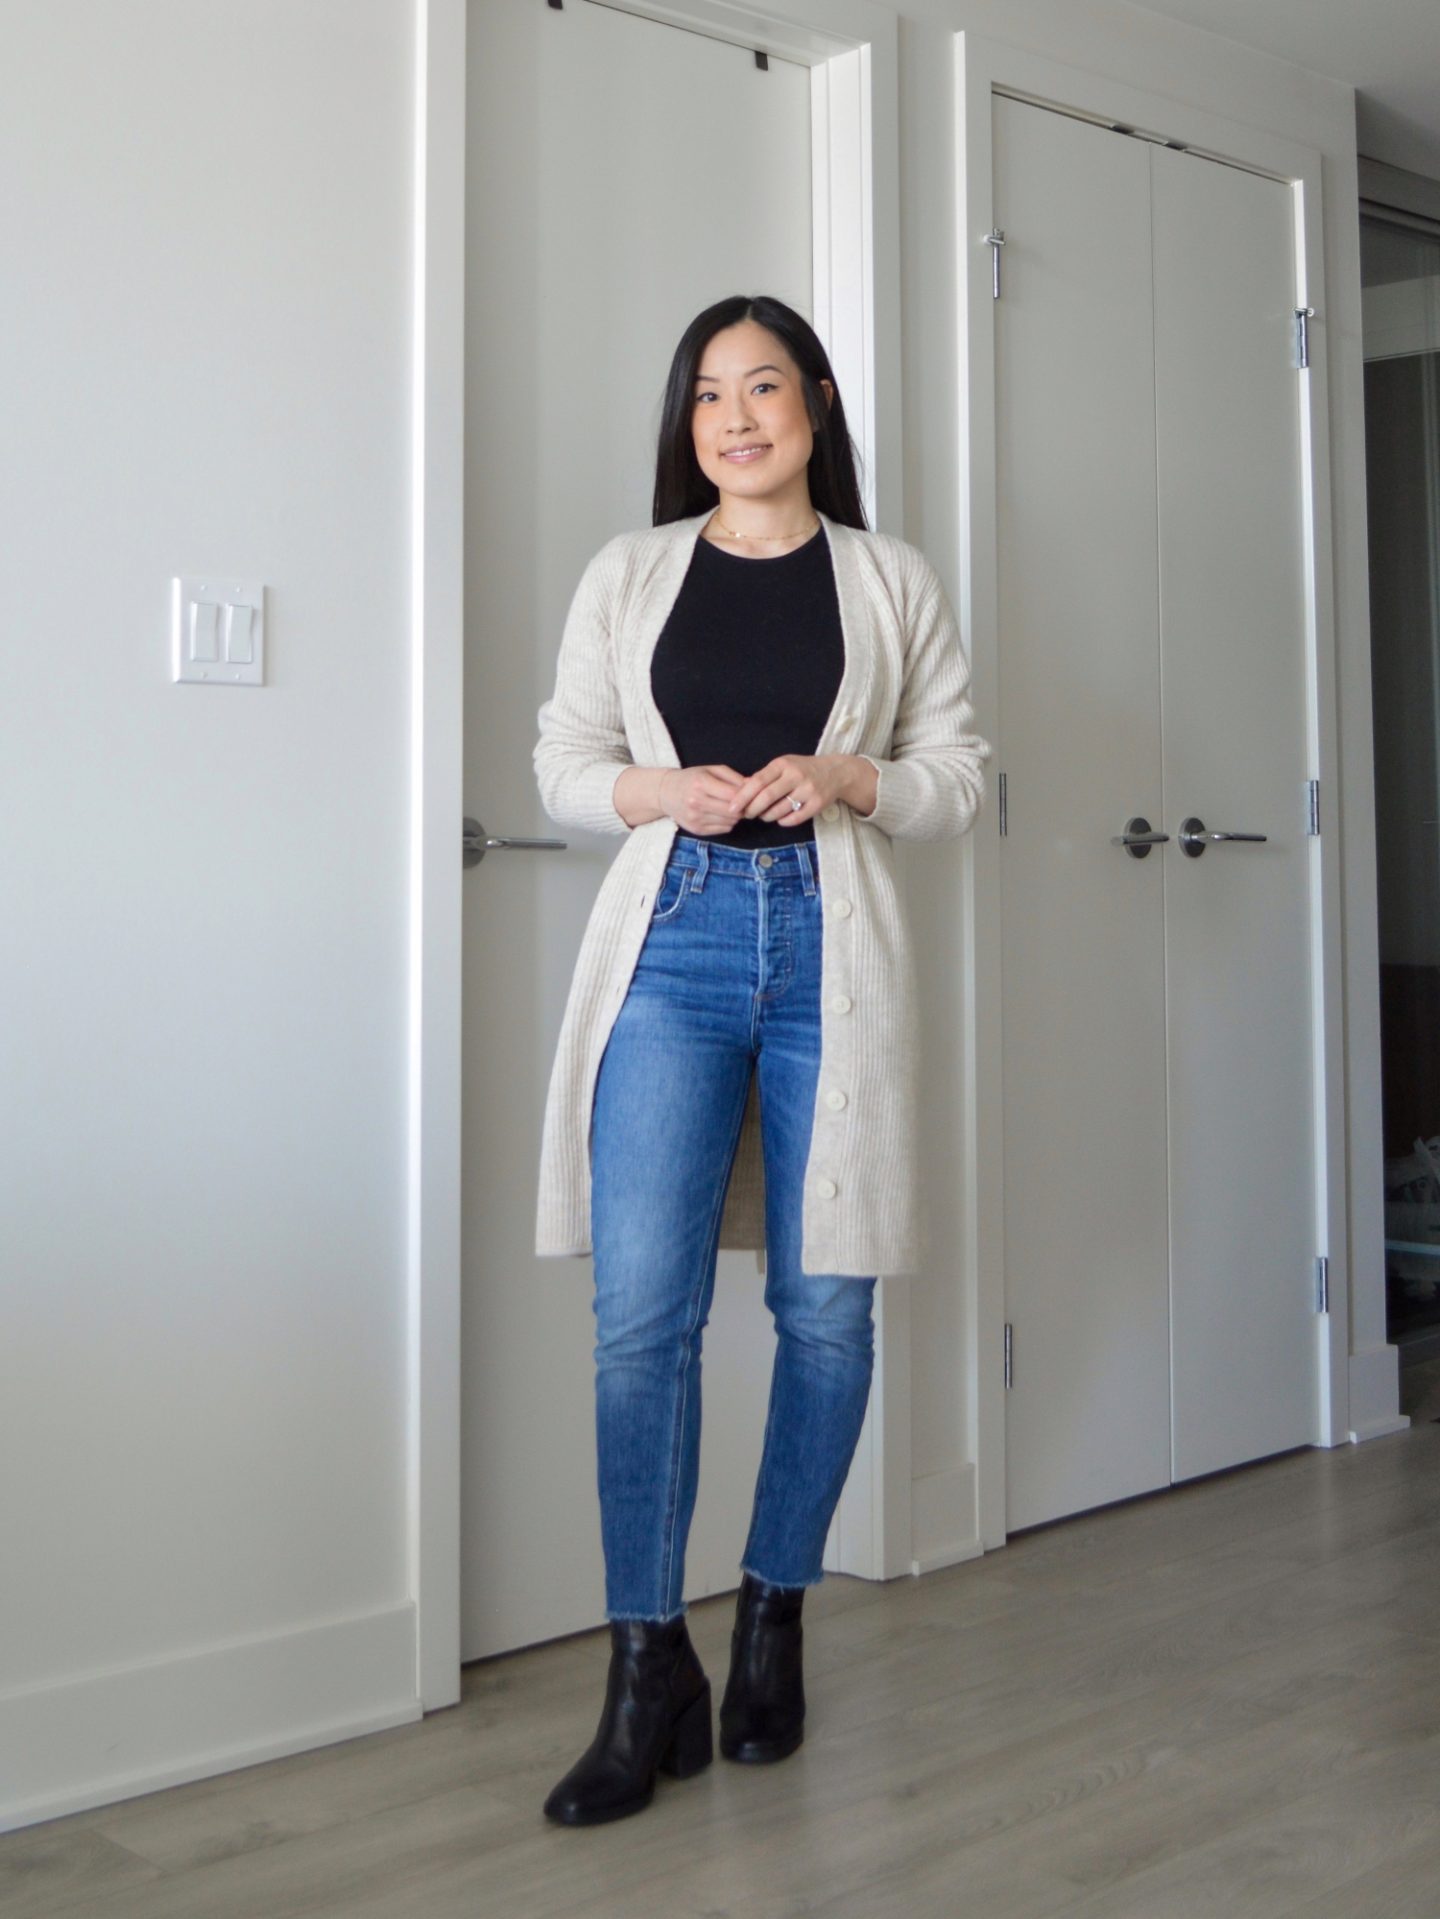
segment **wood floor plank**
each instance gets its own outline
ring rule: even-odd
[[[1055,1728],[1033,1719],[1023,1736],[962,1757],[964,1732],[953,1730],[950,1753],[912,1738],[910,1715],[869,1753],[875,1765],[868,1794],[855,1768],[836,1765],[833,1751],[810,1752],[809,1790],[768,1807],[758,1784],[740,1814],[747,1844],[729,1858],[722,1848],[707,1863],[692,1855],[691,1874],[707,1906],[739,1914],[813,1911],[849,1915],[960,1910],[999,1915],[1083,1914],[1118,1912],[1117,1891],[1141,1866],[1186,1852],[1205,1833],[1220,1834],[1371,1761],[1378,1729],[1394,1739],[1434,1723],[1429,1703],[1440,1669],[1433,1646],[1377,1628],[1360,1657],[1338,1631],[1319,1639],[1276,1680],[1266,1680],[1267,1651],[1228,1673],[1212,1669]],[[665,1912],[664,1883],[633,1894],[627,1908],[640,1919]],[[832,1893],[807,1905],[818,1861]]]
[[[467,1667],[461,1704],[420,1722],[0,1837],[0,1908],[8,1919],[443,1919],[620,1919],[884,1919],[882,1915],[1062,1919],[1437,1919],[1440,1872],[1440,1427],[1426,1425],[1355,1448],[1299,1452],[1027,1533],[980,1560],[879,1586],[832,1576],[806,1598],[807,1741],[778,1767],[713,1766],[687,1782],[661,1778],[653,1806],[611,1826],[563,1831],[543,1820],[540,1801],[595,1731],[609,1657],[605,1628]],[[725,1675],[733,1597],[692,1604],[691,1629],[718,1702]]]
[[[1332,1888],[1294,1909],[1293,1919],[1433,1919],[1437,1909],[1436,1887],[1440,1884],[1440,1841],[1430,1832],[1420,1832],[1412,1843],[1398,1840],[1383,1863],[1337,1887]]]

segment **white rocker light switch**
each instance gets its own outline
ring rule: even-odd
[[[238,583],[227,575],[176,577],[172,580],[172,674],[173,680],[220,685],[264,685],[264,586],[260,583]]]
[[[248,664],[252,661],[251,631],[252,609],[246,604],[226,603],[225,655],[227,663]]]
[[[189,658],[193,661],[213,662],[218,660],[216,606],[212,603],[192,600],[188,606],[190,630]]]

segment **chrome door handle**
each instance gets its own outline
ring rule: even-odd
[[[1151,846],[1167,842],[1170,837],[1167,833],[1151,831],[1149,821],[1140,815],[1127,820],[1124,833],[1119,836],[1112,836],[1110,843],[1128,848],[1133,858],[1140,859],[1147,857]]]
[[[1241,841],[1264,842],[1269,837],[1263,834],[1223,831],[1207,831],[1202,820],[1194,815],[1182,821],[1179,838],[1182,849],[1187,856],[1197,858],[1201,856],[1209,843],[1220,841]]]
[[[497,836],[487,835],[480,821],[470,816],[464,816],[462,842],[463,850],[463,865],[468,868],[479,863],[489,849],[564,849],[568,843],[558,839]]]

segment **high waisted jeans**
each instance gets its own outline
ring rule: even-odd
[[[665,1620],[682,1613],[685,1552],[698,1487],[703,1332],[713,1296],[721,1215],[753,1073],[759,1073],[766,1200],[767,1273],[764,1297],[777,1333],[766,1427],[742,1572],[792,1588],[820,1582],[824,1545],[863,1423],[873,1371],[873,1276],[808,1275],[801,1271],[802,1197],[819,1063],[822,900],[813,841],[750,850],[679,833],[676,837],[629,990],[609,1036],[596,1081],[591,1132],[598,1475],[608,1617]]]

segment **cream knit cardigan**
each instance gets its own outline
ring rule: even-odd
[[[869,817],[832,802],[813,821],[822,895],[821,1056],[803,1198],[803,1271],[869,1277],[918,1271],[929,1236],[917,1173],[918,1018],[910,932],[895,873],[892,839],[952,839],[969,829],[982,802],[989,743],[970,730],[969,671],[955,618],[935,570],[916,548],[892,535],[850,528],[820,514],[833,557],[845,651],[843,677],[816,752],[858,754],[878,768],[878,802]],[[624,838],[597,894],[579,950],[549,1083],[539,1164],[535,1251],[538,1256],[591,1254],[589,1138],[593,1091],[605,1044],[630,982],[678,826],[670,816],[630,828],[612,804],[615,780],[630,764],[675,767],[681,762],[650,690],[651,655],[683,581],[708,510],[685,519],[615,536],[590,560],[576,588],[561,638],[554,695],[539,708],[534,764],[543,807],[560,825]],[[753,1249],[764,1272],[765,1216],[758,1083],[754,1074],[721,1220],[720,1246]]]

